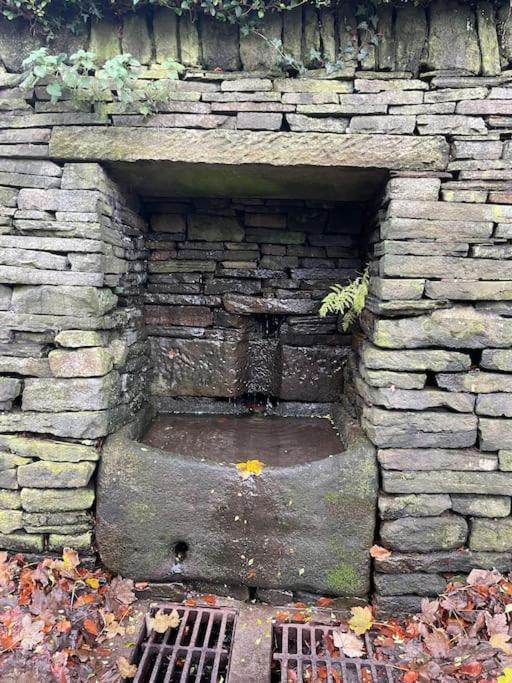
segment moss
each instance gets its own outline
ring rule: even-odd
[[[351,565],[345,561],[341,561],[338,565],[328,572],[326,576],[326,581],[329,588],[332,593],[340,595],[358,595],[366,590],[365,581]]]

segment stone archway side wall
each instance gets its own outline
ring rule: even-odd
[[[95,497],[95,474],[102,438],[126,422],[143,403],[149,359],[141,338],[142,314],[139,297],[146,275],[144,244],[145,226],[132,199],[114,185],[97,164],[67,164],[62,167],[47,160],[1,160],[3,224],[0,236],[0,327],[1,331],[0,382],[0,546],[8,550],[40,553],[72,546],[86,553],[91,551],[93,519],[90,513]]]
[[[27,95],[16,90],[12,73],[0,73],[2,113],[0,117],[0,373],[0,546],[36,552],[68,545],[90,548],[90,521],[86,512],[93,504],[95,445],[139,406],[147,361],[139,338],[141,319],[136,287],[145,277],[140,235],[146,229],[132,200],[107,179],[96,161],[122,160],[111,131],[129,146],[131,133],[138,141],[145,126],[150,139],[171,134],[178,140],[199,128],[208,153],[208,130],[222,127],[235,145],[242,129],[250,147],[252,135],[273,137],[268,152],[286,136],[293,163],[293,138],[310,135],[312,151],[321,133],[355,144],[387,148],[379,163],[381,169],[408,137],[419,157],[402,172],[389,160],[392,174],[371,249],[372,285],[363,325],[368,339],[361,345],[357,381],[364,428],[377,447],[382,476],[380,543],[393,549],[391,557],[376,561],[375,587],[379,604],[385,610],[416,608],[421,597],[442,589],[446,572],[468,572],[473,566],[509,568],[512,561],[511,483],[512,309],[512,173],[511,168],[512,72],[485,77],[438,71],[416,78],[402,71],[360,71],[333,79],[311,71],[305,79],[286,79],[268,74],[207,72],[190,69],[174,85],[174,97],[160,114],[146,120],[131,111],[121,115],[113,103],[107,118],[94,112],[74,112],[69,101],[50,103],[43,87]],[[350,166],[350,158],[340,153],[329,164]],[[480,58],[489,53],[482,40],[484,24],[480,23]],[[76,130],[83,125],[85,145],[81,150]],[[49,434],[60,443],[49,448],[42,434]],[[434,155],[425,165],[424,143]],[[442,55],[451,54],[445,38]]]

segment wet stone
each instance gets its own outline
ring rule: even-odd
[[[393,550],[404,552],[418,551],[422,552],[457,548],[465,544],[467,533],[467,523],[463,518],[455,515],[447,514],[441,517],[407,518],[384,522],[381,527],[380,533],[383,544]]]
[[[381,519],[386,520],[409,516],[414,517],[433,516],[437,516],[450,509],[452,505],[451,500],[449,495],[445,494],[432,495],[420,494],[412,495],[380,495],[378,501],[379,512]]]
[[[418,573],[396,574],[382,574],[376,573],[374,576],[375,587],[378,594],[388,596],[410,594],[421,596],[436,596],[444,591],[446,587],[446,579],[437,574]]]
[[[451,495],[453,512],[467,516],[482,517],[506,517],[510,514],[511,508],[511,499],[507,496],[467,496]]]

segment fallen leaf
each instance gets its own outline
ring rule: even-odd
[[[162,609],[159,609],[154,616],[149,618],[149,625],[151,629],[158,633],[165,633],[170,628],[177,628],[181,621],[178,611],[174,609],[169,613],[164,612]]]
[[[373,616],[371,608],[367,606],[365,607],[356,607],[351,608],[352,617],[349,619],[348,624],[351,630],[355,632],[357,635],[361,635],[370,630],[373,624]]]
[[[334,646],[343,652],[348,657],[362,657],[364,654],[364,643],[359,637],[350,632],[346,633],[335,630],[332,635]]]
[[[44,640],[44,633],[43,631],[44,621],[32,621],[31,615],[27,614],[22,617],[21,624],[22,626],[20,643],[22,650],[32,650],[33,648]]]
[[[277,611],[275,615],[275,619],[276,621],[281,623],[286,622],[289,620],[290,616],[289,612],[283,611]]]
[[[403,683],[415,683],[419,680],[419,676],[418,672],[413,671],[409,671],[404,674],[403,679]]]
[[[96,636],[100,633],[99,632],[98,628],[95,622],[91,619],[88,618],[84,620],[83,625],[86,631],[92,635]]]
[[[259,476],[263,473],[264,463],[257,459],[251,459],[244,462],[238,463],[236,465],[238,472],[243,481],[253,476]]]
[[[512,683],[512,668],[504,668],[503,672],[497,679],[497,683]]]
[[[508,641],[510,640],[510,636],[506,634],[502,633],[494,633],[489,639],[489,644],[493,647],[502,651],[506,654],[511,655],[512,653],[512,647]]]
[[[333,598],[324,597],[320,597],[316,602],[316,606],[321,608],[325,608],[330,606],[333,602]]]
[[[217,599],[215,595],[211,594],[206,594],[202,596],[203,601],[207,604],[212,606],[216,605]]]
[[[137,671],[137,666],[130,664],[126,657],[121,656],[117,660],[117,666],[120,674],[122,678],[132,678],[136,675]]]
[[[387,558],[391,555],[391,551],[387,549],[375,544],[370,549],[369,553],[372,558],[381,559]]]
[[[86,584],[90,586],[92,588],[96,590],[100,587],[100,583],[98,579],[95,577],[90,577],[85,580]]]
[[[431,655],[435,658],[445,657],[448,653],[450,646],[450,642],[449,637],[445,631],[441,629],[435,629],[424,636],[424,642]]]
[[[76,578],[78,574],[76,570],[80,563],[78,553],[74,550],[70,548],[64,548],[63,553],[62,560],[56,560],[52,563],[52,567],[60,572],[64,576],[70,578]]]

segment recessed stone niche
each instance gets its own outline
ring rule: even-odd
[[[275,589],[359,598],[369,593],[369,548],[373,540],[377,479],[374,450],[354,420],[356,396],[348,370],[352,347],[352,335],[342,332],[335,317],[319,318],[319,304],[331,285],[353,280],[365,265],[367,231],[373,227],[374,206],[359,194],[350,201],[294,198],[187,197],[141,195],[140,213],[148,224],[144,247],[147,257],[147,276],[139,293],[143,301],[143,328],[151,369],[147,376],[146,407],[135,421],[105,441],[98,479],[97,540],[102,559],[111,569],[138,579],[159,582],[187,581],[215,591],[225,583],[239,591]],[[233,465],[254,457],[265,463],[262,476],[243,481]]]

